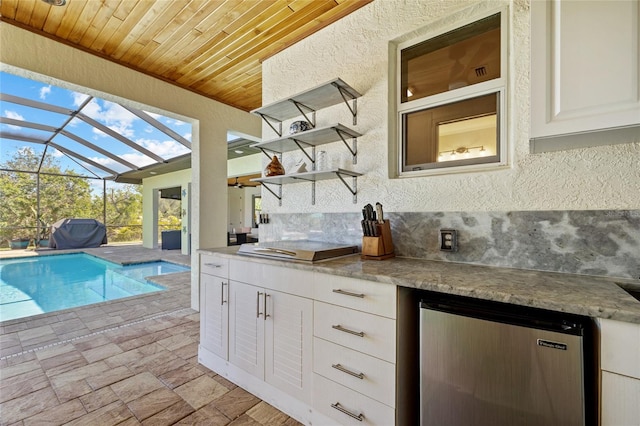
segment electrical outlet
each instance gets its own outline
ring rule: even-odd
[[[457,231],[453,229],[440,229],[440,250],[445,251],[456,252],[458,249],[457,235]]]

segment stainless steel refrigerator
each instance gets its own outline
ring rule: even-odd
[[[422,426],[489,426],[586,425],[597,424],[596,389],[594,374],[593,324],[589,318],[543,310],[453,296],[441,296],[434,293],[420,302],[420,386],[421,398],[420,417]]]

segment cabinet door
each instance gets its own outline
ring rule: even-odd
[[[311,392],[312,363],[313,315],[313,304],[312,300],[288,294],[267,290],[267,311],[265,335],[265,353],[266,357],[265,374],[265,381],[301,400],[310,404],[312,403]]]
[[[264,289],[235,281],[230,281],[229,286],[229,359],[230,363],[259,378],[264,379],[264,302],[265,298]]]
[[[200,314],[201,318],[200,337],[200,344],[209,351],[226,360],[228,359],[228,305],[227,301],[228,291],[227,281],[223,278],[207,274],[201,274],[201,297],[200,301],[201,305]]]
[[[605,1],[577,1],[557,0],[553,1],[533,1],[531,5],[531,138],[537,138],[640,125],[640,98],[638,93],[639,65],[639,5],[637,0]],[[632,142],[634,138],[630,137],[625,142]]]
[[[601,422],[602,426],[631,425],[636,425],[640,424],[640,380],[604,371],[602,373],[602,398],[601,405],[602,409]]]

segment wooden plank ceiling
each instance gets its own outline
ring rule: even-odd
[[[67,44],[224,103],[248,111],[262,106],[261,93],[261,62],[273,55],[367,4],[373,0],[66,0],[65,6],[51,6],[42,0],[0,0],[0,20]]]

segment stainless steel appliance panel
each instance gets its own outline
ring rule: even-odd
[[[354,245],[340,244],[306,240],[284,240],[280,241],[242,244],[237,254],[252,256],[271,258],[276,258],[282,260],[312,262],[324,260],[358,253],[358,247]]]
[[[421,425],[476,426],[517,425],[521,426],[552,425],[585,425],[584,411],[583,345],[582,336],[521,326],[422,308],[420,313],[421,383]]]

